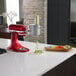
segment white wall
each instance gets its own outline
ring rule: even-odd
[[[16,21],[19,21],[19,0],[6,0],[6,11],[8,14],[11,10],[12,11],[18,14],[17,15],[17,16],[14,17],[13,22],[15,25]],[[7,20],[8,26],[10,23],[8,17]]]
[[[70,17],[71,21],[76,22],[76,0],[71,0],[71,6]]]

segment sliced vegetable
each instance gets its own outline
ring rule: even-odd
[[[57,46],[54,48],[63,48],[63,46]]]
[[[67,49],[71,48],[71,46],[70,45],[66,45],[62,48]]]
[[[35,50],[34,53],[37,54],[42,54],[43,53],[42,50]]]

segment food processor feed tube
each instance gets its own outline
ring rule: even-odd
[[[29,49],[21,45],[18,41],[18,35],[20,35],[25,36],[26,34],[25,30],[26,32],[26,27],[23,25],[16,24],[12,24],[9,26],[9,30],[11,33],[11,45],[6,49],[11,50],[15,52],[25,52],[29,51]]]

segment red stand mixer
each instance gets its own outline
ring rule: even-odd
[[[20,35],[25,36],[26,34],[25,30],[26,32],[26,26],[24,25],[15,24],[11,24],[9,27],[9,31],[11,32],[11,45],[6,49],[16,52],[25,52],[29,51],[29,49],[21,45],[18,41],[18,35]]]

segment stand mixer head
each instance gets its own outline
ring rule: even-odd
[[[26,31],[26,26],[24,25],[16,24],[13,24],[9,25],[9,30],[11,33],[11,45],[6,49],[11,50],[15,52],[25,52],[29,51],[29,49],[21,45],[18,41],[18,35],[26,36],[27,32]]]

